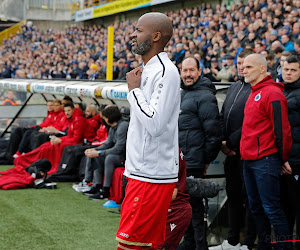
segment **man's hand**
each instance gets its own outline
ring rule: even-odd
[[[94,148],[90,148],[90,149],[85,150],[85,155],[90,158],[95,158],[99,156],[99,152]]]
[[[173,191],[172,197],[171,201],[175,200],[176,196],[177,196],[178,190],[176,187]]]
[[[52,145],[56,145],[61,143],[61,139],[57,137],[53,136],[50,141]]]
[[[45,132],[45,129],[47,128],[42,128],[38,131],[41,132]]]
[[[133,90],[131,89],[139,88],[141,84],[141,78],[142,70],[143,68],[141,67],[139,67],[131,71],[126,74],[126,78],[128,86],[129,91]]]
[[[232,67],[231,70],[231,75],[234,77],[235,76],[237,71],[236,67]]]
[[[217,69],[213,68],[211,68],[211,72],[216,75],[217,75],[219,71]]]
[[[48,134],[58,134],[59,132],[57,129],[51,126],[50,126],[46,128],[45,128],[44,132]]]
[[[226,144],[226,141],[222,141],[221,151],[226,155],[228,156],[232,156],[236,155],[236,152],[228,148]]]
[[[283,166],[282,167],[282,172],[281,173],[282,175],[287,174],[292,174],[292,170],[288,162],[285,162]]]

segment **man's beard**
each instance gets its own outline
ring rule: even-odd
[[[150,39],[148,39],[139,45],[137,43],[136,47],[132,47],[132,51],[134,54],[143,55],[151,49],[151,43]]]

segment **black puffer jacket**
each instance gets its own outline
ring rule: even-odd
[[[219,114],[217,102],[215,95],[216,91],[215,87],[209,79],[201,76],[193,86],[187,86],[182,83],[180,114],[179,117],[179,144],[182,151],[184,153],[188,172],[191,173],[191,171],[202,174],[206,164],[208,164],[215,159],[220,149],[221,141],[221,136]]]
[[[243,120],[244,116],[244,110],[245,104],[251,92],[250,86],[251,85],[242,81],[238,81],[231,85],[227,92],[226,98],[222,107],[222,110],[220,114],[220,117],[223,122],[222,127],[223,125],[223,140],[225,140],[228,147],[232,150],[239,152]]]
[[[291,131],[292,137],[293,142],[291,150],[291,153],[288,160],[290,165],[293,166],[299,166],[300,168],[300,155],[299,157],[300,149],[300,79],[297,79],[299,80],[295,82],[290,84],[285,84],[285,88],[284,93],[287,99],[288,105],[288,116],[291,127]]]

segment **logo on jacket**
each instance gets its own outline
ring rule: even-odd
[[[176,227],[177,225],[173,223],[170,223],[170,228],[172,232]]]
[[[148,79],[148,78],[147,76],[142,85],[143,88],[147,83]]]
[[[259,101],[261,98],[261,92],[255,96],[254,101]]]

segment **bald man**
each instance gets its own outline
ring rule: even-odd
[[[257,249],[272,249],[270,242],[289,240],[289,229],[287,220],[280,206],[280,177],[283,165],[288,159],[290,153],[292,142],[290,125],[288,119],[288,111],[286,98],[283,93],[284,85],[273,81],[270,75],[267,75],[267,64],[266,59],[261,55],[257,54],[253,54],[246,57],[243,64],[245,81],[251,84],[251,93],[245,105],[243,125],[240,146],[241,157],[244,161],[243,165],[244,179],[251,211],[255,218],[258,237],[258,244]],[[290,243],[282,242],[277,242],[278,249],[291,249]],[[271,229],[270,224],[272,224],[275,232],[276,238],[271,238]]]
[[[133,53],[141,55],[143,60],[143,66],[133,70],[126,75],[129,92],[127,98],[131,107],[131,118],[127,136],[126,151],[125,175],[129,180],[126,188],[126,192],[121,211],[121,219],[117,236],[119,242],[118,249],[129,249],[162,248],[165,236],[167,215],[173,192],[178,179],[178,123],[180,100],[180,78],[177,68],[170,60],[164,50],[173,33],[172,23],[168,17],[161,13],[148,13],[140,17],[131,38]]]

